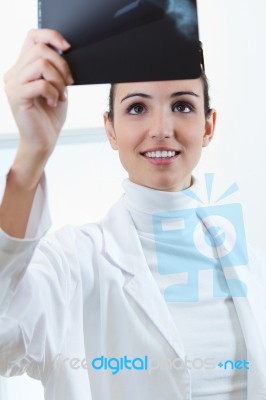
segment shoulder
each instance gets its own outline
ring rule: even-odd
[[[62,254],[78,254],[82,248],[92,249],[95,245],[99,246],[102,241],[102,234],[101,230],[100,223],[88,223],[82,226],[67,225],[55,231],[50,232],[43,237],[39,244],[38,249],[40,250],[45,249],[47,253],[47,248],[54,249],[57,253]]]
[[[71,225],[67,225],[53,232],[50,232],[44,236],[40,243],[39,247],[44,246],[51,246],[55,248],[60,249],[68,253],[73,252],[73,248],[78,249],[85,246],[87,248],[93,248],[100,251],[104,242],[104,232],[108,230],[112,231],[121,218],[126,223],[125,219],[128,218],[128,213],[124,205],[123,197],[121,197],[108,211],[104,217],[99,221],[87,223],[80,226]]]

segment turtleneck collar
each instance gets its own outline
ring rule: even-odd
[[[176,192],[170,192],[153,189],[133,183],[128,179],[124,180],[122,185],[125,192],[125,203],[127,208],[131,211],[147,214],[151,214],[166,211],[173,211],[197,207],[198,202],[190,197],[187,192],[192,191],[197,194],[199,183],[193,176],[193,184],[189,188]]]

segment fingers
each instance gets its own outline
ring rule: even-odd
[[[66,86],[74,83],[68,64],[54,49],[62,51],[69,49],[70,44],[66,42],[62,35],[54,30],[43,29],[41,30],[34,30],[30,31],[26,39],[20,56],[13,68],[8,71],[4,78],[7,93],[11,101],[17,102],[23,92],[24,99],[32,100],[38,96],[47,99],[47,104],[53,107],[58,104],[58,101],[66,101]],[[31,84],[36,81],[35,85]],[[28,84],[27,89],[24,87]],[[41,90],[45,91],[42,94]]]
[[[65,80],[66,84],[73,84],[73,78],[71,72],[67,63],[54,49],[61,51],[65,51],[69,49],[70,45],[63,37],[59,32],[53,30],[47,29],[42,29],[40,30],[31,30],[28,34],[23,46],[21,54],[16,64],[17,69],[22,69],[26,65],[32,63],[35,59],[41,58],[49,61],[61,73]]]
[[[12,78],[6,87],[12,100],[16,103],[19,99],[33,101],[34,98],[43,97],[47,99],[47,103],[49,106],[56,107],[59,101],[66,101],[66,84],[64,78],[54,66],[46,60],[38,59],[23,68],[17,76],[15,82]],[[33,83],[37,83],[34,86]]]
[[[58,89],[47,81],[43,80],[37,80],[30,83],[22,85],[20,89],[20,95],[22,99],[24,99],[25,104],[29,109],[33,105],[34,99],[41,97],[45,99],[47,104],[51,107],[57,107],[59,99]]]
[[[66,83],[62,74],[50,63],[46,60],[42,59],[39,59],[24,67],[18,79],[18,84],[21,85],[25,84],[28,82],[40,80],[44,80],[50,83],[56,90],[56,95],[54,99],[56,101],[62,101],[66,100],[65,93]]]
[[[30,48],[26,50],[22,57],[18,61],[17,68],[22,69],[27,65],[38,59],[42,59],[47,61],[53,65],[60,73],[64,79],[66,85],[70,85],[74,82],[72,77],[71,72],[67,63],[57,52],[50,48],[44,43],[39,43],[34,46],[34,49]]]
[[[41,43],[52,46],[54,48],[59,50],[64,51],[68,50],[70,47],[70,45],[59,32],[49,29],[33,29],[29,31],[29,32],[22,48],[22,54],[27,50],[35,45],[39,43]]]

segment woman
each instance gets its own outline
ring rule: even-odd
[[[1,329],[0,333],[1,373],[7,375],[27,373],[43,382],[46,399],[165,399],[266,399],[266,375],[261,368],[265,359],[265,318],[264,271],[260,263],[254,281],[250,270],[257,262],[251,253],[248,268],[235,272],[238,279],[244,280],[247,288],[246,296],[230,295],[231,281],[215,253],[218,247],[210,228],[209,237],[214,240],[214,246],[210,246],[213,256],[206,269],[212,269],[216,278],[216,288],[211,296],[203,283],[203,298],[198,296],[197,274],[190,275],[198,263],[206,263],[206,258],[195,254],[188,230],[176,240],[175,234],[164,235],[171,230],[171,222],[180,223],[180,211],[184,221],[199,221],[200,233],[206,230],[196,201],[188,194],[197,193],[197,183],[192,177],[192,171],[199,160],[202,147],[207,146],[213,137],[216,113],[209,108],[205,76],[195,80],[118,84],[113,86],[110,97],[110,111],[104,115],[106,131],[112,148],[117,150],[129,177],[124,183],[125,194],[100,223],[62,229],[41,239],[49,224],[45,203],[45,188],[44,167],[53,150],[66,115],[67,102],[66,87],[73,82],[68,66],[51,47],[65,52],[70,46],[56,31],[43,30],[30,32],[18,61],[5,77],[6,89],[21,137],[17,154],[9,173],[0,212],[1,232]],[[191,264],[187,280],[178,268],[185,260]],[[216,365],[232,359],[231,368],[224,369]],[[182,230],[180,224],[173,232]]]

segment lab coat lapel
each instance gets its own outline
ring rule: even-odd
[[[266,398],[266,372],[265,368],[266,358],[266,297],[265,293],[266,275],[265,271],[266,267],[264,260],[260,260],[255,258],[250,250],[248,252],[248,264],[229,267],[225,264],[223,254],[230,254],[229,248],[225,247],[233,240],[232,238],[225,244],[221,245],[216,242],[216,236],[211,234],[210,227],[217,226],[229,235],[226,226],[221,226],[221,219],[218,224],[215,221],[215,216],[204,220],[202,219],[206,217],[204,209],[199,208],[197,213],[205,226],[212,236],[216,246],[217,256],[219,259],[233,299],[247,347],[247,359],[250,363],[250,369],[248,372],[248,400],[262,400]],[[235,285],[231,282],[240,282],[245,284],[246,292],[242,296],[234,294]],[[239,259],[244,259],[243,254],[245,250],[246,243],[239,243],[237,250]]]
[[[239,297],[233,296],[233,299],[246,343],[247,349],[247,359],[250,363],[250,369],[248,372],[248,400],[261,400],[266,398],[266,372],[265,368],[266,358],[266,307],[265,288],[259,279],[257,274],[252,273],[252,268],[257,267],[253,265],[249,264],[246,266],[236,267],[230,271],[226,267],[224,270],[226,279],[235,279],[245,283],[247,289],[247,293],[246,297]],[[262,266],[257,265],[258,268]]]
[[[104,247],[105,255],[113,265],[121,269],[126,273],[131,275],[131,279],[128,279],[124,289],[134,300],[157,328],[174,350],[178,356],[184,359],[185,353],[181,339],[166,304],[152,275],[148,266],[135,228],[131,217],[124,204],[123,196],[119,202],[114,205],[101,223],[104,240]]]

